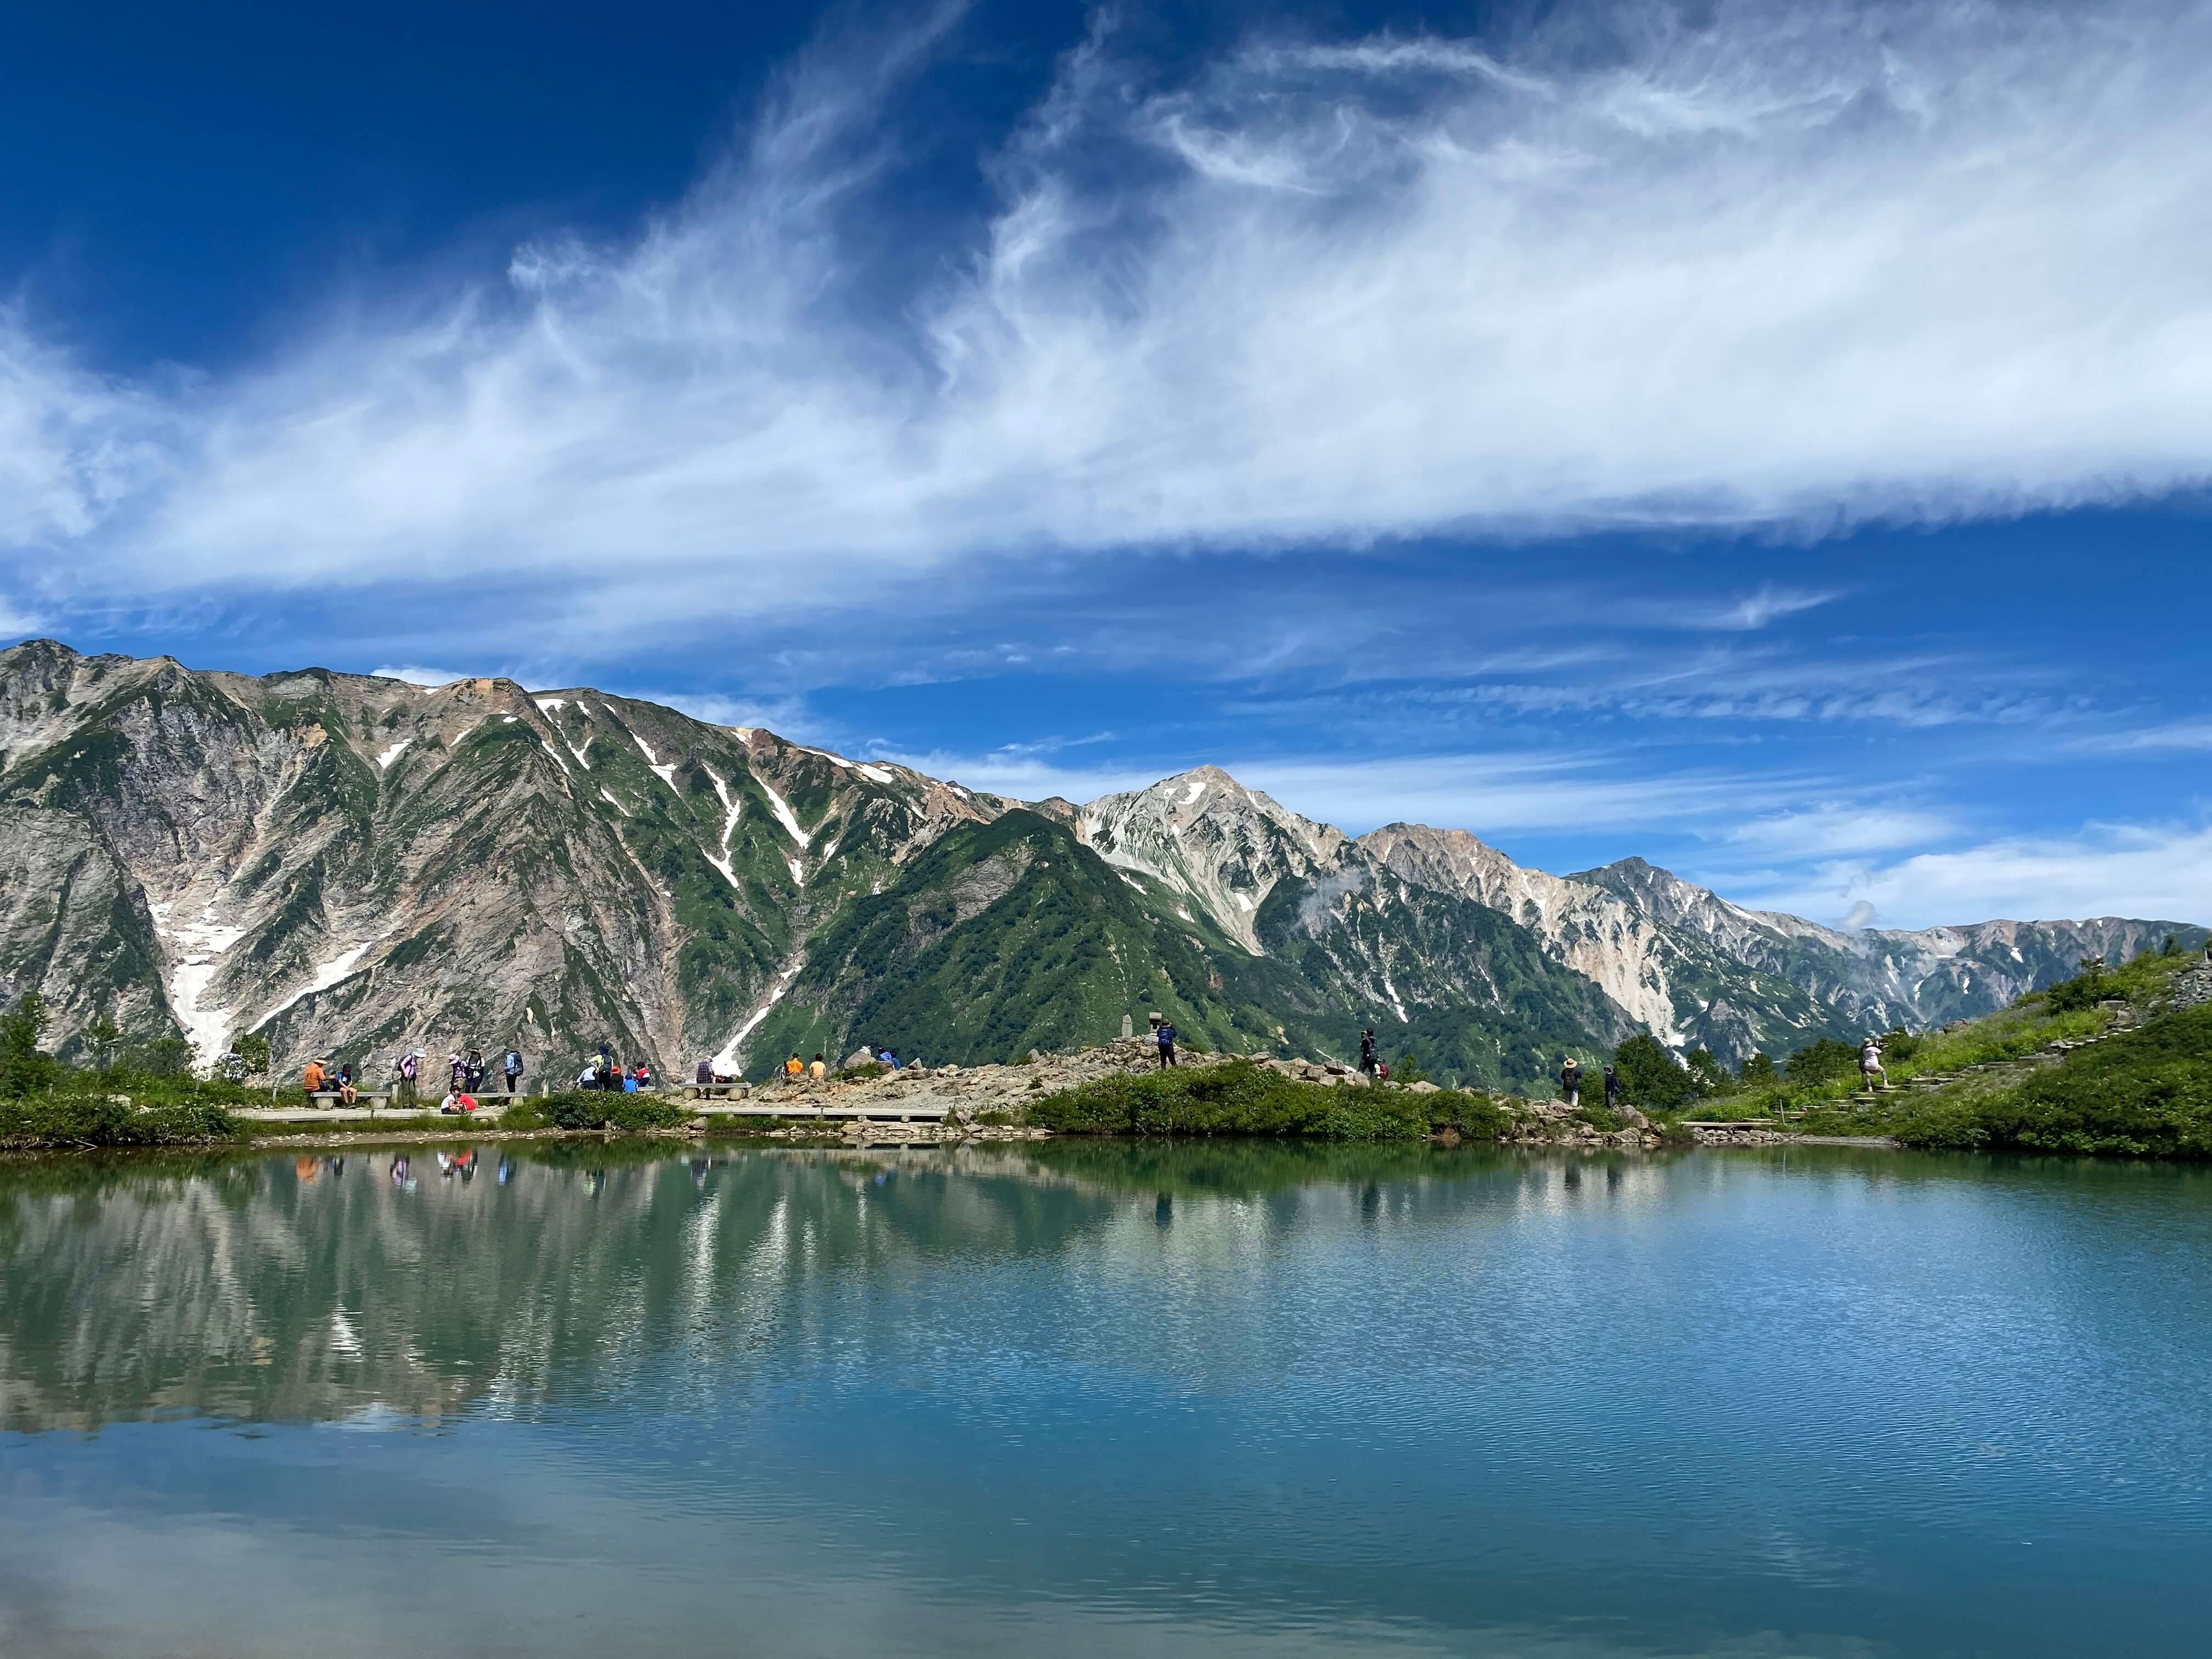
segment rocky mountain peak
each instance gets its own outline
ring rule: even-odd
[[[1143,790],[1102,797],[1079,810],[1075,824],[1078,839],[1114,864],[1152,876],[1200,905],[1218,926],[1254,955],[1262,954],[1256,933],[1256,913],[1280,880],[1337,869],[1350,842],[1340,830],[1304,818],[1216,766],[1206,765],[1161,781]]]

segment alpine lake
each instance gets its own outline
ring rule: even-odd
[[[2212,1650],[2212,1170],[2149,1165],[1770,1148],[1611,1157],[1218,1143],[1073,1143],[878,1153],[462,1141],[202,1159],[18,1160],[0,1172],[0,1650],[15,1659],[95,1656],[905,1655],[2198,1655]]]

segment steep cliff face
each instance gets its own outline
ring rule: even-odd
[[[1567,878],[1525,868],[1463,831],[1395,823],[1353,841],[1208,767],[1087,805],[1018,802],[586,689],[533,692],[495,678],[428,687],[315,670],[253,678],[32,642],[0,653],[0,994],[37,988],[55,1010],[49,1039],[66,1052],[100,1018],[141,1038],[181,1032],[210,1061],[242,1032],[265,1033],[287,1070],[316,1052],[386,1064],[398,1048],[517,1044],[548,1070],[607,1042],[665,1066],[844,1048],[857,1037],[963,1060],[1097,1042],[1155,1007],[1210,1048],[1274,1047],[1342,1057],[1371,1024],[1389,1054],[1413,1046],[1430,1068],[1490,1083],[1532,1084],[1567,1049],[1590,1059],[1639,1027],[1736,1062],[1756,1048],[1784,1054],[1815,1036],[1980,1013],[2070,972],[2083,954],[2122,955],[2202,929],[2154,921],[1997,922],[1917,933],[1844,933],[1740,907],[1636,859]]]
[[[586,692],[530,693],[507,681],[470,680],[434,689],[318,671],[259,678],[190,672],[167,659],[85,659],[45,643],[0,655],[0,798],[8,889],[0,901],[0,973],[49,996],[64,1048],[100,1012],[140,1036],[177,1029],[211,1059],[238,1033],[264,1031],[288,1065],[314,1050],[518,1042],[530,1054],[580,1052],[605,1037],[626,1054],[723,1046],[820,921],[889,879],[902,860],[957,822],[988,820],[1006,806],[894,768],[857,765],[757,731],[712,727],[659,707]]]

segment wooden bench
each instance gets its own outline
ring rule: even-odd
[[[373,1113],[381,1105],[393,1097],[389,1091],[372,1091],[356,1089],[356,1105],[365,1107]],[[318,1091],[310,1097],[320,1107],[335,1107],[343,1104],[343,1096],[337,1091]]]

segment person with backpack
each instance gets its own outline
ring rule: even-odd
[[[1579,1086],[1581,1079],[1581,1069],[1577,1061],[1571,1055],[1564,1057],[1559,1079],[1562,1097],[1570,1110],[1577,1109],[1579,1106]]]
[[[1608,1111],[1617,1110],[1621,1097],[1621,1085],[1613,1064],[1608,1061],[1603,1067],[1602,1075],[1605,1104]]]
[[[1157,1029],[1158,1066],[1162,1069],[1176,1066],[1177,1063],[1176,1051],[1176,1030],[1170,1022],[1164,1019]]]
[[[487,1069],[479,1049],[472,1048],[467,1052],[465,1062],[464,1077],[466,1092],[474,1095],[482,1093]]]
[[[1379,1060],[1376,1042],[1373,1029],[1368,1028],[1362,1030],[1359,1044],[1359,1070],[1370,1077],[1376,1075]]]
[[[398,1078],[397,1094],[402,1105],[410,1107],[417,1103],[417,1084],[421,1051],[404,1050],[394,1065]]]
[[[502,1066],[507,1093],[511,1096],[516,1092],[525,1068],[524,1060],[517,1048],[511,1046],[505,1053]]]

